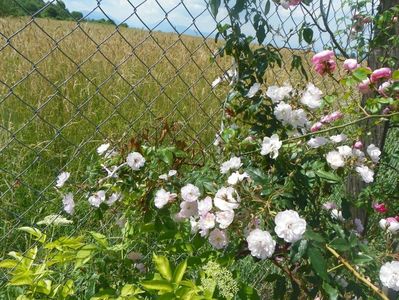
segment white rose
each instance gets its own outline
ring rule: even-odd
[[[199,188],[192,184],[186,184],[181,190],[181,195],[184,201],[191,202],[197,201],[200,196],[200,192]]]
[[[374,163],[378,163],[380,159],[381,152],[379,148],[373,144],[370,144],[367,148],[367,152],[370,157]]]
[[[127,159],[127,163],[132,169],[133,170],[138,170],[142,167],[143,167],[145,163],[145,159],[140,153],[136,152],[131,152],[133,153],[128,154]]]
[[[341,154],[337,151],[329,151],[331,152],[327,153],[326,159],[331,168],[336,169],[337,169],[344,166],[345,164],[345,162]]]
[[[223,231],[216,228],[209,234],[209,238],[208,239],[210,243],[213,247],[217,249],[221,249],[227,246],[228,242],[227,234]]]
[[[380,270],[379,275],[381,282],[384,286],[389,288],[395,291],[399,291],[399,261],[391,261],[393,262],[388,262],[383,265]]]
[[[276,134],[274,134],[270,137],[264,137],[262,144],[261,153],[261,155],[266,155],[271,154],[271,158],[275,160],[278,156],[278,151],[281,147],[282,146],[282,142],[279,140],[279,136]]]
[[[273,254],[275,250],[276,242],[272,238],[272,237],[268,231],[264,231],[259,229],[253,229],[249,234],[247,238],[248,248],[251,252],[251,255],[257,258],[262,259],[270,258]]]
[[[286,242],[293,243],[301,239],[306,230],[306,221],[298,215],[297,211],[289,210],[285,210],[287,211],[280,212],[276,215],[275,220],[275,225],[276,223],[275,230],[276,234],[281,238],[283,238]]]

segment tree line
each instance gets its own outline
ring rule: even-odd
[[[55,3],[47,3],[43,0],[0,0],[0,17],[13,16],[32,16],[44,18],[48,18],[60,20],[64,20],[93,22],[112,25],[116,25],[115,21],[111,19],[107,18],[98,19],[94,20],[95,19],[84,18],[83,12],[74,11],[70,12],[66,7],[65,2],[57,0]],[[129,27],[125,22],[118,26]]]

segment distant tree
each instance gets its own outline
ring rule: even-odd
[[[84,19],[83,18],[83,14],[81,12],[73,11],[71,13],[71,17],[76,20]]]

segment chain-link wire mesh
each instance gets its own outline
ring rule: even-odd
[[[88,1],[89,8],[80,15],[69,11],[68,6],[57,0],[48,1],[36,11],[23,0],[11,0],[7,5],[23,16],[9,16],[1,11],[0,26],[0,169],[1,174],[0,189],[0,257],[5,257],[8,251],[25,249],[28,242],[16,228],[34,224],[48,214],[62,211],[61,200],[47,196],[54,186],[56,175],[66,170],[74,174],[84,171],[96,155],[95,149],[105,141],[117,144],[138,136],[157,137],[168,128],[175,141],[184,141],[188,152],[206,152],[219,129],[226,94],[228,86],[212,87],[213,80],[227,72],[232,66],[230,58],[218,56],[218,48],[223,46],[223,40],[215,44],[216,23],[228,23],[227,10],[222,7],[216,20],[212,17],[208,1],[174,0],[152,0]],[[287,10],[271,1],[258,1],[258,12],[268,15],[265,43],[280,49],[284,65],[267,70],[265,83],[277,85],[287,82],[295,86],[310,81],[321,85],[322,81],[311,69],[309,62],[313,53],[326,48],[336,48],[338,59],[355,56],[365,59],[372,26],[367,18],[376,14],[377,1],[314,1],[309,5],[300,5]],[[90,222],[91,210],[82,215],[69,235],[73,235]],[[252,35],[254,20],[252,16],[241,24],[244,32]],[[307,77],[299,70],[291,68],[298,56],[302,61]],[[52,14],[55,6],[63,11],[65,20],[56,20]],[[98,231],[106,230],[115,219],[110,219],[97,226]],[[7,276],[0,270],[0,287],[6,282]],[[303,34],[312,29],[311,43]],[[258,274],[254,283],[261,282],[264,274]],[[114,11],[112,7],[118,11],[118,21],[114,21]],[[360,41],[365,44],[361,51],[356,47]],[[103,19],[103,25],[88,19]],[[324,86],[325,91],[337,86]]]

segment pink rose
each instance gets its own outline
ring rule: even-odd
[[[384,203],[377,203],[373,204],[373,209],[377,212],[382,213],[386,213],[388,210]]]
[[[318,123],[313,124],[311,128],[310,127],[311,132],[316,132],[320,130],[322,128],[323,124],[320,122],[316,122]]]
[[[311,62],[314,64],[318,64],[324,62],[325,62],[334,58],[334,52],[330,50],[325,50],[316,54],[312,57]]]
[[[343,64],[343,68],[348,71],[353,71],[359,67],[359,66],[358,62],[354,59],[346,59]]]
[[[354,148],[359,150],[363,148],[363,143],[360,141],[356,141],[353,146]]]
[[[281,0],[280,4],[286,9],[287,9],[291,6],[295,6],[301,3],[302,0]]]
[[[370,88],[370,79],[368,78],[362,81],[362,82],[358,84],[358,88],[359,90],[362,94],[366,94],[370,92],[371,91]]]
[[[329,50],[325,50],[316,54],[312,57],[311,61],[314,65],[315,71],[321,75],[325,75],[327,73],[332,73],[336,68],[336,63],[334,59],[335,58],[334,53],[333,51]]]
[[[379,79],[386,78],[390,78],[392,74],[392,72],[390,68],[385,67],[383,68],[377,69],[373,71],[370,78],[371,82],[375,82],[379,80]]]

